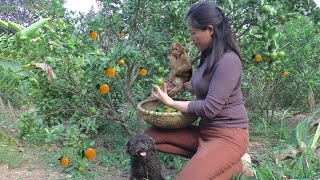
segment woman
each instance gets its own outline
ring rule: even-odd
[[[165,104],[182,112],[196,115],[201,118],[198,126],[191,126],[186,128],[171,130],[152,127],[143,132],[152,137],[156,143],[157,150],[163,152],[180,155],[191,159],[176,178],[178,180],[183,180],[230,179],[241,172],[243,167],[241,158],[245,153],[248,147],[248,119],[241,90],[242,76],[241,56],[237,46],[232,35],[230,24],[220,8],[211,3],[205,2],[201,2],[193,5],[189,10],[186,16],[187,27],[191,35],[191,39],[195,45],[201,52],[200,64],[193,74],[191,79],[191,83],[186,83],[185,88],[195,93],[197,100],[189,101],[175,101],[167,95],[167,89],[165,83],[161,90],[157,85],[154,89],[153,96]]]

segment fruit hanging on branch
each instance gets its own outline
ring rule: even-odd
[[[125,64],[125,60],[123,59],[121,59],[118,61],[118,65],[121,66]]]
[[[108,93],[110,89],[108,85],[105,83],[104,84],[98,85],[97,86],[98,89],[101,94],[103,95]]]
[[[106,68],[105,71],[105,75],[108,77],[114,77],[116,74],[116,72],[114,68],[110,67],[108,68]]]
[[[147,70],[144,68],[140,68],[138,72],[139,75],[144,77],[145,76],[147,75]]]
[[[260,62],[262,60],[262,56],[258,54],[254,56],[254,58],[256,62]]]
[[[89,34],[90,39],[94,39],[93,40],[97,39],[98,35],[97,32],[93,31],[90,31]]]

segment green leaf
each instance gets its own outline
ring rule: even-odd
[[[308,124],[309,118],[306,119],[298,124],[296,128],[296,139],[300,148],[301,149],[305,149],[306,147],[305,139],[306,139],[308,129]]]
[[[30,71],[21,71],[16,74],[27,77],[31,77],[35,75],[35,74]]]
[[[316,146],[317,141],[319,140],[320,132],[319,123],[317,130],[315,134],[309,133],[311,132],[310,129],[311,128],[310,123],[313,119],[320,109],[317,110],[317,111],[312,114],[314,115],[312,115],[301,122],[297,125],[296,130],[296,137],[299,147],[301,150],[305,150],[307,148],[305,147],[310,147],[315,148]]]
[[[254,34],[253,36],[259,39],[260,39],[265,35],[261,34]]]
[[[4,21],[0,20],[0,25],[4,27],[4,28],[8,28],[8,23]]]
[[[0,81],[0,90],[3,88],[7,81],[7,78],[6,77],[2,77],[2,79]]]
[[[271,37],[271,39],[273,35],[277,33],[277,28],[274,26],[270,28],[268,32],[268,37]]]
[[[47,23],[47,21],[51,19],[52,18],[44,18],[42,19],[37,22],[32,24],[23,30],[21,32],[22,35],[30,37],[35,38],[35,37],[41,35],[36,31],[40,28],[44,26],[43,25]]]
[[[9,21],[8,22],[8,27],[12,27],[14,29],[19,32],[20,31],[24,29],[24,27],[16,23]]]
[[[85,95],[87,93],[87,89],[82,89],[81,91],[82,95]]]
[[[17,72],[22,70],[22,65],[13,61],[7,60],[1,60],[0,62],[0,66],[2,66],[5,70],[9,70],[10,68],[13,72]]]
[[[316,132],[313,138],[311,146],[311,149],[314,150],[316,149],[318,142],[320,139],[320,123],[318,123]]]
[[[280,33],[276,33],[274,34],[273,34],[271,38],[274,40],[275,40],[279,37]]]
[[[8,84],[7,89],[6,87],[6,91],[10,91],[14,88],[17,81],[17,80],[18,79],[15,78],[11,79],[11,80]]]

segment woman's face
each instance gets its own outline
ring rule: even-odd
[[[197,48],[198,49],[202,51],[208,48],[212,45],[212,40],[213,28],[214,27],[210,26],[206,29],[205,30],[193,28],[191,25],[187,23],[187,27],[190,33],[190,37],[193,42]]]

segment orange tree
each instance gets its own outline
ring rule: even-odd
[[[307,44],[315,44],[320,40],[316,33],[319,26],[319,10],[312,1],[289,1],[283,0],[278,2],[266,1],[261,1],[257,2],[251,1],[240,1],[233,4],[226,2],[221,4],[231,16],[231,20],[240,49],[244,58],[243,65],[243,91],[247,107],[257,112],[260,114],[266,110],[273,110],[278,106],[282,107],[289,106],[302,109],[308,106],[307,97],[310,91],[307,83],[319,70],[318,65],[309,62],[315,62],[318,58],[313,55],[318,52],[318,48],[306,48],[298,53],[296,50],[301,48],[300,43]],[[316,77],[311,80],[315,89],[318,88]],[[297,23],[302,27],[308,27],[305,29],[297,28]],[[303,63],[303,75],[298,73],[301,69]],[[293,36],[299,37],[301,41],[297,41]]]
[[[22,92],[28,92],[28,101],[36,106],[38,118],[42,120],[44,126],[53,127],[60,124],[76,123],[91,130],[96,130],[96,125],[101,127],[109,120],[119,124],[130,134],[137,124],[134,110],[138,102],[150,95],[150,91],[156,77],[167,75],[158,73],[154,65],[155,64],[168,68],[169,47],[172,41],[180,41],[187,44],[187,34],[184,23],[177,19],[183,19],[183,13],[189,4],[182,1],[173,3],[163,2],[149,3],[148,1],[135,3],[129,2],[120,2],[116,5],[112,2],[105,1],[100,3],[101,11],[97,13],[91,12],[86,15],[81,14],[77,17],[72,17],[59,8],[57,12],[46,11],[39,13],[43,16],[50,17],[49,21],[38,26],[33,34],[26,35],[22,33],[24,27],[8,20],[3,22],[5,28],[12,28],[7,24],[14,24],[14,34],[6,32],[2,35],[1,48],[2,61],[1,67],[5,72],[1,79],[3,92],[9,94],[13,91]],[[145,68],[147,74],[139,75],[140,68]],[[103,83],[108,90],[98,91]],[[18,69],[7,68],[14,62]],[[112,75],[107,74],[105,69],[113,69]],[[118,62],[122,58],[126,63],[119,65]],[[165,6],[166,12],[162,12],[161,6]],[[13,81],[9,79],[13,76],[17,77]],[[163,22],[168,22],[167,26],[163,26]],[[18,85],[20,89],[12,89]],[[21,72],[28,73],[21,76]],[[141,122],[137,125],[141,128]],[[164,15],[159,18],[160,13]]]
[[[286,35],[282,32],[286,29],[285,24],[291,21],[296,15],[284,9],[284,4],[279,3],[275,4],[261,4],[263,3],[257,5],[255,11],[257,14],[257,23],[252,25],[252,27],[246,37],[240,40],[240,44],[246,46],[243,48],[244,62],[244,78],[246,79],[244,82],[244,92],[246,99],[247,106],[256,110],[261,114],[264,110],[275,109],[276,101],[278,98],[280,92],[283,91],[282,86],[286,81],[285,77],[288,75],[288,57],[285,47],[287,42],[281,40]]]
[[[2,37],[2,58],[18,62],[25,66],[27,73],[34,73],[22,77],[14,73],[18,82],[12,83],[7,79],[12,75],[7,73],[2,79],[4,91],[16,91],[11,88],[21,84],[21,90],[29,93],[31,97],[30,101],[37,106],[38,114],[49,127],[66,122],[87,122],[84,120],[90,119],[93,127],[103,127],[105,122],[109,120],[122,126],[129,134],[134,130],[141,130],[142,124],[135,115],[136,104],[150,95],[150,91],[154,80],[166,75],[158,72],[159,65],[168,69],[169,65],[168,57],[170,44],[174,41],[179,41],[187,47],[191,57],[195,57],[195,52],[188,40],[184,17],[186,11],[193,1],[177,1],[173,2],[159,1],[141,1],[133,2],[109,1],[99,1],[100,11],[76,16],[67,13],[57,4],[57,11],[45,11],[38,13],[43,16],[52,18],[49,23],[39,29],[40,37],[24,37],[17,32],[14,36],[6,32]],[[315,5],[308,2],[296,1],[298,5],[290,7],[292,3],[285,1],[274,3],[265,1],[257,2],[243,0],[235,2],[231,1],[219,2],[219,6],[224,9],[229,17],[244,58],[244,90],[247,106],[255,108],[260,111],[273,107],[280,96],[286,99],[284,86],[289,84],[288,80],[295,74],[293,69],[297,69],[298,64],[291,63],[293,49],[296,45],[292,42],[285,39],[287,33],[295,32],[287,29],[293,26],[290,22],[302,12],[308,12],[308,21],[317,23],[318,12],[311,7]],[[49,64],[57,77],[50,83],[44,77],[48,75],[31,68],[37,62]],[[114,75],[106,76],[104,71],[108,68],[114,69]],[[102,84],[106,84],[109,89],[102,94],[99,90]],[[140,68],[145,68],[148,73],[144,76],[139,75]],[[300,99],[305,93],[306,89],[302,88]],[[123,59],[126,63],[119,65],[118,61]],[[277,58],[284,54],[280,51],[286,52],[283,58]],[[291,81],[291,88],[297,81]],[[253,59],[257,54],[260,60]],[[305,81],[297,76],[301,83]],[[306,69],[311,68],[306,62]],[[295,21],[304,22],[301,18]],[[290,51],[288,43],[292,46]],[[306,55],[311,51],[305,51]]]

